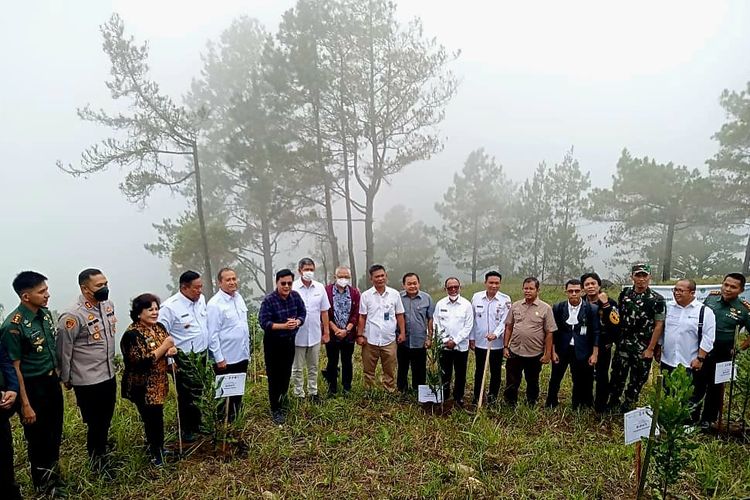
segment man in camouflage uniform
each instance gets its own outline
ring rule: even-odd
[[[19,383],[19,411],[27,444],[33,484],[40,493],[48,493],[54,497],[66,496],[63,486],[58,474],[58,464],[63,422],[63,397],[57,370],[58,364],[55,346],[55,324],[47,305],[50,296],[46,282],[47,277],[32,271],[23,271],[13,280],[13,287],[21,301],[20,305],[10,313],[0,328],[0,339],[14,365]]]
[[[722,362],[731,361],[736,340],[735,336],[737,327],[744,328],[750,334],[750,302],[738,297],[745,287],[746,280],[743,274],[737,273],[731,273],[725,276],[720,291],[714,291],[704,300],[704,304],[714,312],[716,320],[716,337],[713,349],[708,355],[702,371],[704,372],[699,382],[706,385],[706,394],[703,411],[700,419],[702,428],[706,429],[717,420],[722,401],[722,395],[723,384],[714,384],[716,364]],[[747,349],[750,345],[750,336],[741,345],[741,349]]]
[[[631,277],[634,287],[627,287],[621,292],[618,300],[621,323],[621,334],[616,346],[611,374],[609,408],[617,410],[618,406],[623,413],[633,409],[638,400],[641,390],[648,378],[655,347],[663,332],[666,309],[666,303],[664,297],[649,288],[650,278],[650,266],[646,264],[637,264],[631,267]],[[620,399],[625,389],[625,400],[621,403]]]

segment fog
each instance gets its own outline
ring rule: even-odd
[[[399,0],[399,13],[404,20],[419,15],[428,34],[461,55],[451,68],[461,81],[458,93],[449,104],[440,131],[446,142],[443,151],[429,160],[410,165],[383,188],[376,201],[376,219],[395,203],[403,203],[429,225],[439,222],[433,208],[470,151],[483,146],[518,182],[526,178],[540,162],[557,163],[570,147],[596,187],[609,182],[621,150],[626,147],[635,155],[705,169],[705,160],[715,154],[718,145],[710,138],[726,119],[717,99],[723,89],[742,89],[750,77],[750,5],[741,1],[684,2],[626,2],[616,8],[604,2],[509,2]],[[124,174],[115,170],[78,180],[56,169],[55,160],[76,163],[83,149],[109,135],[109,131],[80,121],[75,110],[88,102],[95,108],[115,109],[103,82],[109,75],[109,62],[102,50],[99,26],[115,11],[121,15],[129,32],[139,41],[149,40],[152,75],[178,101],[201,68],[200,54],[209,39],[216,39],[236,15],[256,17],[272,32],[293,1],[74,1],[6,2],[0,21],[0,39],[3,49],[3,71],[0,80],[0,117],[2,252],[0,260],[0,302],[9,310],[18,302],[9,284],[19,270],[32,269],[47,274],[52,295],[50,306],[61,311],[73,302],[78,294],[76,275],[85,267],[99,267],[106,273],[122,317],[129,298],[147,289],[165,297],[170,264],[149,254],[142,245],[157,240],[151,224],[179,213],[186,201],[159,190],[142,210],[127,202],[117,187]],[[606,250],[595,245],[592,263],[598,264]],[[303,255],[288,254],[284,264]]]

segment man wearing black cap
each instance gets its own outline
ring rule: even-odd
[[[621,334],[616,346],[613,362],[611,379],[609,409],[620,409],[623,413],[635,408],[640,392],[648,377],[657,341],[663,334],[666,305],[664,297],[649,288],[651,272],[649,264],[637,264],[631,267],[631,276],[633,287],[624,288],[618,299],[621,322]],[[624,389],[625,401],[620,401]]]

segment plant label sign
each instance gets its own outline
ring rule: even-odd
[[[625,444],[631,444],[639,441],[644,437],[648,437],[652,421],[652,412],[650,406],[633,410],[624,414],[624,430]],[[658,427],[655,432],[658,436]]]
[[[245,389],[245,385],[247,374],[245,373],[239,373],[235,374],[231,374],[217,375],[215,383],[216,387],[215,398],[226,398],[232,396],[239,396],[244,395]]]
[[[418,385],[418,399],[419,403],[443,403],[442,392],[442,387],[438,389],[436,394],[429,385]]]
[[[719,384],[727,382],[733,379],[733,380],[737,380],[737,370],[735,365],[734,367],[732,361],[722,362],[716,363],[715,378],[714,384]]]

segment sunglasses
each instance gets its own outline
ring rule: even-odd
[[[289,282],[279,282],[279,285],[285,287],[287,287],[292,286],[293,282],[291,281],[287,281]]]

